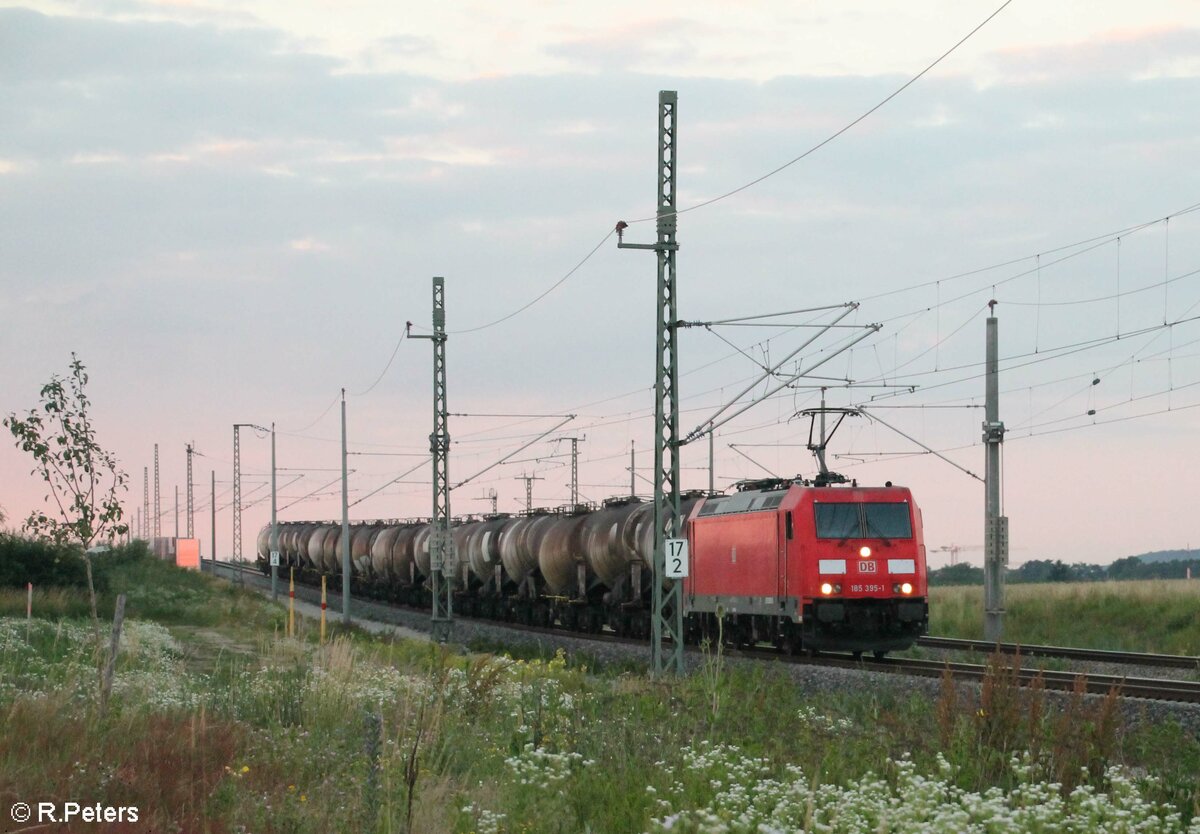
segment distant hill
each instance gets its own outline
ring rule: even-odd
[[[1188,550],[1179,549],[1175,550],[1158,551],[1141,554],[1135,557],[1146,563],[1155,563],[1173,561],[1183,561],[1195,558],[1200,557],[1200,550]]]

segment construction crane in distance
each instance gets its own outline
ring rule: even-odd
[[[963,551],[976,551],[985,549],[983,545],[972,545],[962,546],[955,544],[948,545],[934,548],[929,552],[946,552],[950,553],[950,566],[957,565],[959,553]]]

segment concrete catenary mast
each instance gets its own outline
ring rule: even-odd
[[[344,387],[341,391],[341,414],[342,486],[342,524],[341,528],[342,578],[343,591],[342,614],[343,623],[347,624],[351,623],[350,597],[351,593],[350,542],[349,523],[348,472],[347,422],[345,392]]]
[[[984,562],[985,640],[998,641],[1002,638],[1004,618],[1004,581],[1008,558],[1008,518],[1001,515],[1001,451],[1005,428],[999,417],[998,356],[998,321],[994,314],[994,308],[997,302],[993,300],[989,304],[990,314],[986,321],[985,419],[983,425],[983,440],[986,449],[985,472],[985,557]]]
[[[186,511],[186,534],[189,539],[194,537],[194,499],[193,476],[193,463],[194,447],[190,443],[186,445],[187,458]]]
[[[277,515],[277,478],[276,455],[276,442],[275,423],[272,421],[270,430],[271,438],[271,518],[270,549],[272,553],[271,564],[271,592],[273,601],[278,599],[278,557],[273,555],[279,551],[279,537]]]

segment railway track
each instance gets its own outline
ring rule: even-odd
[[[1192,703],[1200,703],[1200,682],[1063,671],[1018,668],[1014,673],[1019,684],[1026,687],[1037,681],[1047,690],[1072,691],[1079,687],[1087,693],[1104,695],[1116,688],[1122,697],[1128,697]],[[905,658],[887,658],[880,660],[854,660],[850,658],[822,655],[814,658],[805,656],[790,657],[773,651],[747,650],[742,655],[776,659],[786,662],[868,670],[887,673],[939,678],[948,670],[955,680],[982,681],[988,673],[989,666],[945,661]]]
[[[940,637],[922,637],[917,642],[922,647],[990,654],[997,651],[1010,655],[1020,654],[1026,657],[1042,657],[1139,666],[1200,670],[1200,657],[1181,655],[1169,655],[1038,645],[1025,645],[1014,643],[993,643],[987,641]]]
[[[1192,703],[1200,703],[1200,682],[1021,668],[1016,671],[1017,681],[1025,687],[1037,681],[1047,690],[1072,691],[1079,687],[1091,694],[1106,694],[1116,688],[1122,697]],[[808,665],[814,665],[934,678],[939,678],[948,671],[956,681],[982,681],[989,672],[986,665],[908,658],[856,659],[843,655],[788,655],[773,649],[749,648],[729,652],[734,656]],[[1163,656],[1042,646],[1022,647],[1019,652],[1024,656],[1067,657],[1074,659],[1194,668],[1197,659],[1180,656]],[[643,641],[607,634],[592,634],[556,628],[529,627],[487,620],[489,625],[527,633],[537,633],[583,640],[641,646]],[[207,562],[204,569],[216,575],[237,576],[259,587],[269,587],[270,580],[252,566]],[[918,643],[933,648],[994,652],[997,644],[949,638],[922,638]],[[389,610],[416,610],[355,596],[354,600],[361,611],[386,615]],[[320,599],[316,590],[307,586],[297,586],[297,596],[313,602]],[[1003,653],[1016,654],[1017,644],[999,644]],[[1144,662],[1146,658],[1164,658],[1166,662],[1159,664]],[[1176,665],[1183,660],[1193,661],[1191,665]]]

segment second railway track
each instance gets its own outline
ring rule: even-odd
[[[1080,688],[1087,693],[1102,695],[1116,689],[1122,697],[1200,704],[1200,682],[1066,671],[1019,668],[1014,673],[1021,686],[1030,686],[1036,681],[1047,690],[1070,691]],[[982,681],[990,669],[985,665],[898,657],[879,660],[855,660],[847,656],[830,654],[790,656],[771,649],[751,648],[730,652],[734,656],[759,659],[770,659],[792,664],[824,666],[932,678],[940,677],[948,672],[957,681]],[[934,637],[921,639],[918,644],[931,648],[992,653],[999,649],[1003,654],[1060,658],[1188,669],[1199,668],[1200,659],[1185,656],[1157,655],[1044,646],[1026,646]],[[619,643],[635,647],[646,646],[643,642],[610,634],[592,634],[557,628],[534,628],[508,622],[471,618],[472,622],[512,631],[554,636],[594,642]],[[207,569],[217,575],[250,577],[254,585],[269,586],[269,579],[253,567],[209,562]],[[355,596],[353,600],[368,611],[417,613],[415,609]],[[307,586],[297,586],[297,596],[312,602],[319,601],[319,593]]]
[[[1042,657],[1137,666],[1200,670],[1200,657],[1181,655],[1171,655],[1039,645],[1027,645],[1015,643],[993,643],[988,641],[941,637],[922,637],[916,642],[922,647],[987,654],[998,652],[1010,655],[1019,654],[1026,657]]]

